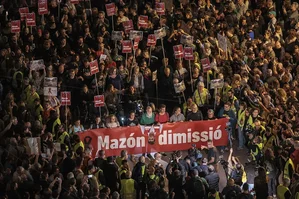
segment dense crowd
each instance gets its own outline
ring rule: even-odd
[[[268,198],[299,199],[299,117],[298,111],[299,75],[299,22],[298,3],[287,0],[164,0],[166,10],[164,15],[157,15],[156,5],[160,0],[82,0],[76,5],[70,0],[46,0],[49,14],[39,15],[36,0],[0,0],[0,138],[0,198],[49,198],[154,199],[196,199],[264,199]],[[212,120],[225,117],[229,119],[227,130],[229,137],[229,146],[215,147],[212,140],[198,150],[194,145],[186,152],[174,151],[168,163],[163,157],[164,153],[147,154],[148,160],[142,154],[137,161],[123,149],[119,157],[106,157],[103,150],[99,151],[96,158],[91,156],[92,146],[82,142],[77,134],[89,129],[114,128],[121,126],[152,125],[174,122]],[[134,30],[144,31],[136,50],[127,54],[122,52],[122,41],[131,39],[123,24],[132,19]],[[192,45],[194,60],[175,59],[173,46],[180,44],[182,35],[194,37]],[[29,28],[22,20],[20,33],[12,33],[12,22],[21,18],[18,8],[29,7],[29,12],[36,12],[36,26]],[[57,77],[57,96],[49,96],[44,94],[44,78]],[[166,31],[166,36],[158,40],[155,46],[147,46],[147,36],[162,28]],[[71,106],[61,106],[60,92],[71,91]],[[224,170],[228,182],[223,191],[219,189],[219,172],[221,166]],[[94,96],[101,94],[105,96],[105,107],[94,108]],[[237,150],[248,154],[247,162],[242,162],[235,155],[232,145],[238,145]],[[108,17],[105,4],[116,3],[116,14]],[[210,81],[223,78],[223,88],[211,89]],[[44,60],[44,68],[36,69],[31,66],[33,60]],[[91,75],[90,64],[95,60],[98,64],[99,73]],[[112,40],[112,31],[122,31],[122,39],[118,41]],[[204,72],[202,58],[209,58],[211,68]],[[141,26],[137,19],[141,16],[148,16],[147,26]],[[39,150],[35,152],[28,146],[35,137]],[[174,88],[176,83],[184,84],[184,89],[179,92]],[[246,172],[246,167],[254,166],[255,172]],[[218,38],[226,38],[226,46],[223,50],[223,42]],[[128,165],[133,160],[133,169]]]

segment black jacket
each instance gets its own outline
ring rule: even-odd
[[[219,174],[215,172],[210,172],[205,178],[207,181],[209,185],[210,190],[213,189],[217,189],[215,190],[219,191]]]

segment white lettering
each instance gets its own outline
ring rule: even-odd
[[[117,146],[119,146],[119,141],[116,139],[111,139],[110,149],[116,149],[121,148]],[[125,139],[125,138],[124,137],[124,139]]]
[[[199,142],[200,140],[200,136],[199,135],[200,133],[196,131],[192,133],[192,139],[193,137],[192,142]]]
[[[163,133],[158,136],[158,143],[161,145],[167,145],[167,130],[163,130]]]
[[[204,142],[208,141],[208,132],[206,131],[202,131],[201,134],[201,140],[200,141]]]
[[[175,133],[173,136],[173,140],[174,138],[173,143],[174,144],[179,144],[186,143],[186,134],[184,133]]]
[[[221,139],[222,135],[222,131],[220,129],[221,125],[218,125],[215,131],[214,132],[214,136],[213,136],[215,140],[217,140]]]
[[[120,143],[118,148],[126,148],[125,142],[126,144],[126,138],[119,138]]]
[[[137,146],[135,147],[145,147],[145,137],[137,137],[136,140]]]
[[[107,149],[109,149],[109,146],[110,142],[109,144],[110,136],[105,136],[103,141],[103,137],[102,136],[98,136],[98,150]]]

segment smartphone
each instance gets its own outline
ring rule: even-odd
[[[92,178],[92,175],[88,175],[88,178]]]

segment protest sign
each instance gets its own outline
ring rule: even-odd
[[[97,95],[95,96],[94,97],[94,106],[97,107],[101,107],[105,106],[104,95]]]
[[[177,46],[173,46],[174,56],[175,54],[175,59],[180,59],[184,57],[184,53],[183,46],[181,45],[175,45]]]
[[[156,39],[160,39],[165,37],[166,35],[166,30],[164,27],[160,29],[154,31],[154,36],[155,34]]]
[[[11,33],[19,33],[21,28],[21,21],[19,20],[13,20],[15,21],[11,21]]]
[[[90,72],[92,76],[93,75],[99,72],[98,62],[99,61],[95,60],[89,63],[90,68]]]
[[[30,27],[31,26],[36,26],[36,22],[35,13],[33,12],[31,13],[26,13],[26,26]]]
[[[131,30],[134,30],[134,28],[132,20],[128,20],[130,21],[125,21],[122,23],[126,34],[130,33]]]
[[[138,17],[138,26],[141,28],[147,28],[148,26],[148,16],[147,16],[142,15]]]
[[[27,138],[25,143],[26,147],[26,151],[28,155],[39,155],[41,151],[41,142],[39,137],[30,137],[32,138]]]
[[[202,60],[201,58],[201,63],[203,71],[206,72],[211,69],[210,61],[209,58],[203,58]]]
[[[224,79],[213,79],[215,80],[211,80],[210,83],[210,88],[212,89],[223,88],[224,84]]]
[[[34,60],[29,63],[31,71],[32,70],[40,70],[45,68],[44,60],[42,59],[38,60]]]
[[[44,96],[57,96],[57,77],[45,77],[44,80]]]
[[[150,34],[149,36],[148,34],[147,42],[147,46],[155,46],[156,44],[156,38],[154,34]]]
[[[143,31],[141,31],[131,30],[130,33],[129,37],[132,41],[133,40],[138,37],[139,37],[141,41],[143,38]]]
[[[182,34],[180,38],[180,43],[184,45],[190,45],[188,46],[193,45],[193,36]]]
[[[29,8],[27,7],[22,7],[24,8],[19,8],[20,20],[22,21],[26,19],[26,14],[29,13]]]
[[[184,56],[185,60],[194,60],[193,48],[191,47],[185,47],[184,50]]]
[[[116,14],[116,8],[114,3],[109,3],[111,4],[105,4],[107,16],[112,16]]]
[[[131,40],[123,40],[122,43],[122,53],[131,53],[132,51],[132,44]]]
[[[38,3],[38,11],[39,15],[43,15],[48,14],[48,5],[47,0],[39,0]]]
[[[122,31],[112,31],[111,38],[111,40],[115,41],[119,41],[123,39],[122,35]]]
[[[60,95],[61,101],[61,106],[70,106],[71,104],[71,92],[61,92],[61,97]]]
[[[165,15],[165,3],[163,2],[159,2],[161,3],[157,2],[156,5],[156,11],[158,15]]]

